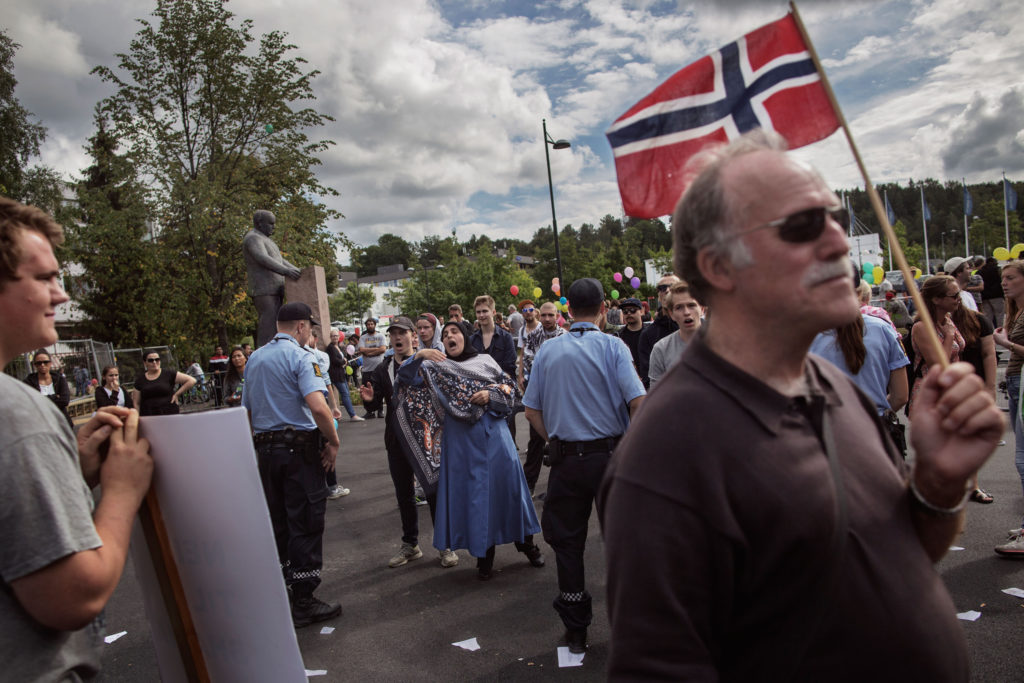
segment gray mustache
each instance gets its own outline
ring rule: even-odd
[[[813,286],[831,279],[838,277],[852,277],[851,267],[847,259],[844,257],[835,261],[817,264],[808,271],[804,278],[804,286]]]

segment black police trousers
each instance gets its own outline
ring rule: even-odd
[[[319,584],[322,565],[322,539],[325,523],[327,491],[323,469],[316,443],[296,445],[277,443],[257,443],[256,448],[260,476],[272,524],[277,550],[285,581],[295,598],[310,596]]]
[[[415,477],[413,467],[404,453],[397,437],[392,434],[389,427],[385,434],[385,443],[390,473],[393,483],[400,514],[402,529],[402,542],[414,545],[418,545],[418,512],[415,500]],[[431,518],[433,522],[436,512],[436,489],[427,498]],[[389,410],[387,420],[393,419]]]
[[[567,627],[574,629],[586,628],[592,622],[592,599],[586,589],[584,565],[584,556],[589,520],[604,473],[611,456],[607,450],[579,455],[568,455],[558,464],[551,467],[542,518],[542,528],[545,541],[552,547],[555,553],[559,588],[560,593],[552,605]]]

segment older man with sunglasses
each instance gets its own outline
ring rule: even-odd
[[[848,323],[859,314],[848,265],[845,216],[835,195],[815,171],[785,153],[778,137],[757,131],[695,159],[698,171],[672,216],[676,269],[713,313],[674,367],[659,382],[609,464],[599,500],[604,533],[611,635],[609,677],[613,680],[897,680],[966,681],[969,677],[966,645],[953,602],[932,564],[944,555],[959,530],[972,477],[990,455],[1004,431],[1003,417],[970,365],[959,363],[927,375],[914,407],[912,437],[917,455],[912,471],[905,466],[876,417],[874,408],[836,367],[806,353],[816,333]]]

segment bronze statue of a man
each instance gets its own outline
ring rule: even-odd
[[[261,346],[271,340],[276,333],[276,316],[283,302],[285,277],[297,280],[300,276],[300,270],[283,258],[277,245],[270,237],[274,230],[276,219],[272,212],[260,209],[253,214],[254,229],[250,230],[243,238],[242,245],[247,271],[250,292],[258,313],[257,346]]]

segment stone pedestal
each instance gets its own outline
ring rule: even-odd
[[[318,348],[322,350],[330,343],[330,316],[326,286],[325,272],[322,266],[310,266],[302,269],[300,278],[296,280],[286,279],[285,286],[285,303],[300,302],[307,304],[312,310],[314,317],[321,323],[320,336],[318,342]]]

